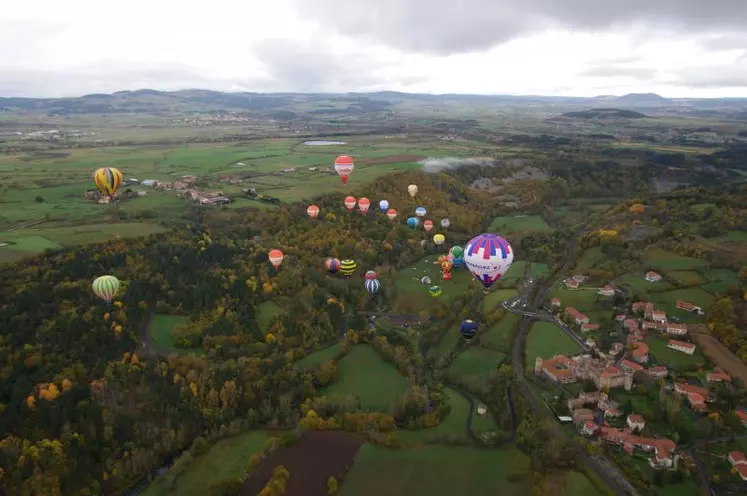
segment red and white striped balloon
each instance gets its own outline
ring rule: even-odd
[[[395,209],[389,209],[386,214],[390,221],[394,221],[396,219],[397,215],[397,210]]]
[[[358,205],[359,209],[362,214],[366,214],[369,209],[370,205],[370,200],[367,198],[363,197],[358,200]]]
[[[312,219],[316,219],[318,215],[320,210],[318,206],[314,205],[311,205],[307,207],[307,215]]]

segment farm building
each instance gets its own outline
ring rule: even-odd
[[[578,325],[584,324],[588,324],[590,321],[589,317],[572,307],[566,307],[566,312],[574,321]]]
[[[703,314],[701,307],[689,302],[681,300],[676,300],[676,308],[686,311],[695,313],[699,314]]]
[[[686,396],[691,407],[696,411],[702,411],[706,410],[706,401],[708,397],[708,390],[699,386],[695,386],[685,383],[674,383],[674,389],[676,393]]]
[[[666,332],[671,335],[679,336],[683,336],[687,334],[688,330],[686,324],[668,323],[666,325]]]
[[[581,325],[581,329],[584,333],[598,330],[599,329],[599,325],[597,324],[585,323]]]
[[[670,340],[667,345],[668,348],[685,353],[691,356],[695,352],[696,346],[695,344],[681,341],[677,340]]]
[[[716,368],[712,371],[707,373],[706,377],[708,383],[715,382],[730,382],[731,378],[722,368]]]
[[[665,378],[668,374],[668,369],[663,366],[655,366],[657,367],[652,367],[645,370],[648,375],[654,379],[660,379]]]

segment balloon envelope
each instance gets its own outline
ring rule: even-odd
[[[423,217],[426,213],[426,209],[423,207],[418,207],[415,211],[416,215],[419,217]]]
[[[469,241],[464,251],[464,262],[477,280],[487,289],[498,280],[508,270],[512,263],[514,256],[513,251],[508,241],[501,237],[494,234],[481,234]]]
[[[440,221],[442,227],[447,228],[450,226],[450,220],[447,218],[445,218]]]
[[[364,276],[366,280],[372,280],[377,279],[377,275],[374,271],[370,270],[366,272]]]
[[[271,263],[276,269],[280,266],[284,258],[283,252],[277,249],[274,249],[270,251],[268,256]]]
[[[310,205],[307,209],[307,215],[312,219],[316,219],[319,213],[320,208],[316,205]]]
[[[378,292],[381,286],[381,285],[378,279],[371,279],[365,281],[365,287],[369,293],[374,294]]]
[[[347,196],[344,201],[344,204],[348,211],[352,211],[356,204],[356,198],[352,196]]]
[[[439,286],[431,286],[428,291],[431,296],[435,298],[441,295],[443,292],[442,288]]]
[[[354,168],[354,164],[353,159],[349,156],[345,155],[341,155],[336,158],[335,163],[335,170],[339,176],[343,184],[347,184],[349,176],[351,175]]]
[[[120,285],[120,281],[116,277],[109,275],[104,275],[95,279],[92,284],[92,288],[95,295],[108,302],[114,299],[118,293]]]
[[[428,232],[432,229],[434,225],[432,221],[430,220],[425,220],[423,225],[426,232]]]
[[[387,216],[390,220],[394,220],[397,216],[397,211],[394,209],[389,209],[387,212]]]
[[[93,177],[94,182],[102,196],[106,196],[110,197],[114,195],[121,184],[123,179],[122,174],[117,168],[109,167],[103,167],[105,168],[100,168],[94,172]]]
[[[358,206],[361,213],[365,214],[368,210],[370,206],[370,200],[367,198],[363,197],[358,200]]]
[[[337,272],[340,268],[340,261],[336,258],[334,258],[330,257],[332,258],[327,258],[325,261],[325,266],[328,271],[333,274]]]
[[[388,210],[389,206],[389,202],[386,200],[381,200],[379,203],[379,207],[382,212],[386,212]]]
[[[460,330],[461,335],[467,339],[470,339],[476,335],[478,328],[478,324],[472,320],[468,319],[461,323]]]
[[[357,268],[357,265],[355,261],[351,259],[343,259],[340,263],[340,272],[346,276],[352,276]]]
[[[462,257],[454,257],[452,262],[455,268],[456,267],[462,267],[464,264],[464,258]]]
[[[422,277],[420,281],[422,285],[423,284],[428,285],[426,284],[431,284],[431,278],[427,276]]]
[[[411,228],[416,228],[419,222],[419,220],[415,217],[409,217],[407,221],[407,225]]]
[[[434,234],[433,240],[435,244],[440,246],[441,245],[445,242],[445,236],[442,234],[436,234],[435,236]]]
[[[462,257],[463,255],[463,250],[460,246],[456,245],[452,247],[451,247],[449,251],[449,253],[453,255],[455,258],[458,257]]]
[[[409,193],[411,197],[413,197],[417,194],[418,190],[418,188],[416,185],[412,184],[408,186],[408,193]]]

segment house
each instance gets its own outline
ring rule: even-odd
[[[636,330],[637,331],[632,332],[627,336],[626,341],[629,344],[643,341],[645,337],[640,331]]]
[[[661,379],[665,378],[668,374],[668,369],[663,366],[656,366],[658,367],[653,367],[645,369],[645,373],[654,379]]]
[[[572,307],[566,307],[566,312],[574,321],[578,325],[585,324],[589,324],[589,318],[585,315]]]
[[[677,340],[670,340],[667,345],[668,348],[672,349],[691,355],[693,354],[696,348],[695,344]]]
[[[575,290],[579,288],[580,284],[576,281],[571,280],[567,280],[566,282],[566,286],[568,289]]]
[[[594,413],[591,409],[581,408],[573,411],[573,420],[576,425],[582,425],[586,422],[589,421],[593,422],[594,418]]]
[[[584,342],[585,345],[589,348],[596,348],[597,344],[596,343],[593,339],[586,339]]]
[[[659,310],[655,310],[651,312],[650,320],[657,323],[666,323],[667,321],[667,316],[665,312]]]
[[[701,314],[703,313],[701,307],[697,306],[692,303],[682,300],[676,300],[676,308],[686,311]]]
[[[635,319],[631,318],[627,318],[629,319],[625,319],[623,323],[623,327],[629,330],[637,329],[638,325]]]
[[[654,271],[650,271],[646,273],[645,278],[648,282],[656,282],[661,280],[662,276]]]
[[[615,318],[615,319],[617,322],[621,322],[625,321],[626,317],[625,314],[617,314]]]
[[[147,179],[141,182],[142,185],[145,186],[150,187],[154,187],[158,185],[158,181],[157,180]]]
[[[647,452],[654,452],[654,456],[648,460],[653,468],[669,468],[676,467],[676,457],[675,453],[676,445],[672,440],[666,439],[651,438],[635,435],[628,429],[618,429],[610,427],[602,427],[600,436],[605,442],[622,446],[628,454],[632,454],[637,449]]]
[[[221,196],[217,196],[219,197],[203,198],[199,201],[203,205],[219,205],[231,203],[231,201],[229,198]]]
[[[646,306],[649,302],[640,301],[632,304],[631,309],[633,313],[639,313],[644,311]]]
[[[634,373],[638,371],[643,371],[644,367],[636,363],[626,359],[624,359],[619,363],[620,368],[625,371],[630,373]]]
[[[615,289],[611,286],[609,284],[598,290],[598,294],[604,296],[614,296],[615,292]]]
[[[742,451],[731,451],[728,456],[728,460],[734,468],[739,476],[743,481],[747,481],[747,459]]]
[[[610,349],[610,353],[613,355],[616,355],[620,353],[624,350],[624,346],[623,344],[619,342],[614,342]]]
[[[561,304],[560,300],[556,297],[551,299],[551,306],[553,309],[558,308],[562,305]]]
[[[630,343],[630,345],[632,348],[631,352],[633,360],[639,363],[647,363],[649,359],[648,355],[649,349],[647,345],[641,341]]]
[[[666,323],[666,332],[671,335],[678,336],[685,336],[688,332],[687,326],[685,324],[671,323]]]
[[[569,358],[563,355],[557,355],[545,361],[541,357],[537,357],[535,365],[535,374],[543,374],[554,382],[567,383],[575,381],[575,370],[576,362]]]
[[[480,403],[477,408],[477,411],[478,415],[485,415],[487,412],[487,406],[484,404]]]
[[[642,327],[643,330],[653,330],[651,329],[658,331],[665,332],[667,328],[667,323],[648,321],[648,320],[643,322]]]
[[[735,410],[735,415],[739,418],[742,423],[743,426],[747,427],[747,412],[740,410]]]
[[[706,377],[708,383],[715,382],[730,382],[731,378],[722,368],[716,368],[712,371],[707,373]]]
[[[581,329],[584,333],[598,330],[599,329],[599,325],[597,324],[585,323],[581,325]]]
[[[644,418],[640,415],[636,414],[632,414],[627,416],[627,424],[630,429],[634,432],[643,430],[645,426],[645,422]]]
[[[581,434],[587,436],[592,436],[596,434],[600,430],[599,426],[591,420],[586,420],[583,424],[581,428]]]
[[[580,284],[584,283],[587,278],[586,276],[576,274],[578,275],[573,275],[570,279],[570,280],[579,284]]]
[[[695,386],[685,383],[674,383],[674,389],[676,393],[686,396],[691,407],[696,411],[706,411],[706,400],[708,397],[708,390],[699,386]]]

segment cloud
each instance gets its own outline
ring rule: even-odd
[[[745,33],[737,33],[708,36],[698,41],[700,45],[709,50],[734,50],[743,49],[747,50],[747,32]]]
[[[397,62],[388,61],[375,54],[359,49],[343,52],[332,42],[316,41],[313,45],[307,42],[279,39],[262,41],[252,52],[264,66],[267,72],[266,86],[274,91],[325,92],[341,92],[348,91],[352,88],[374,88],[394,82],[391,69],[397,67]],[[410,77],[409,84],[416,84],[422,78]]]
[[[698,66],[683,68],[675,73],[678,79],[671,82],[672,85],[693,88],[747,88],[747,57],[743,56],[734,63],[727,65]]]
[[[292,0],[298,10],[308,17],[316,19],[329,28],[350,36],[364,37],[404,50],[417,51],[441,55],[484,50],[520,36],[555,28],[600,32],[616,28],[627,28],[636,23],[683,31],[689,35],[727,30],[739,33],[746,31],[747,2],[742,0],[628,0],[623,2],[615,0],[463,0],[458,2],[451,0],[357,0],[350,2],[335,0]]]
[[[656,76],[657,70],[649,68],[633,67],[629,67],[614,65],[600,65],[582,71],[579,75],[585,77],[597,77],[601,78],[616,77],[627,77],[642,80],[651,80]]]

